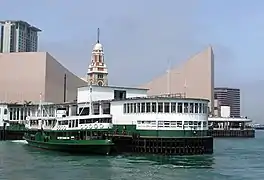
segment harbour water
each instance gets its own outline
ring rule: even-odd
[[[256,131],[256,138],[241,139],[237,138],[230,138],[214,139],[214,154],[205,156],[179,157],[164,158],[157,156],[131,156],[127,155],[111,157],[87,156],[71,156],[71,155],[37,149],[32,149],[20,141],[10,142],[12,141],[4,141],[0,142],[0,180],[62,180],[70,180],[81,179],[94,180],[132,180],[136,179],[141,180],[156,180],[160,179],[167,180],[173,179],[188,180],[198,179],[205,180],[259,180],[264,178],[264,131]]]

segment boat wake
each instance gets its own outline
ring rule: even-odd
[[[28,144],[26,140],[14,140],[10,142],[23,144]]]

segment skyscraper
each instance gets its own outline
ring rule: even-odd
[[[219,105],[222,106],[230,106],[230,116],[233,117],[240,117],[240,89],[231,88],[221,87],[216,87],[218,88],[214,88],[214,92],[215,100],[216,98],[219,102]]]
[[[38,34],[41,30],[31,25],[24,21],[21,21],[7,20],[5,21],[0,21],[1,25],[0,49],[1,54],[2,53],[21,52],[37,52],[38,48]]]

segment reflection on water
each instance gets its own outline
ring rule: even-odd
[[[131,163],[150,163],[154,165],[174,165],[175,167],[184,168],[212,168],[212,167],[214,163],[214,159],[213,155],[185,156],[167,156],[155,155],[137,156],[134,155],[130,156],[125,156],[129,161]]]
[[[91,156],[78,155],[74,155],[73,157],[77,159],[85,158],[94,159],[105,159],[103,158],[110,159],[123,159],[121,158],[127,159],[129,163],[134,164],[142,164],[147,163],[145,164],[160,165],[172,165],[179,168],[212,168],[214,161],[215,160],[213,155],[208,155],[186,156],[173,156],[151,155],[131,155],[109,156],[97,156],[95,155]],[[24,145],[23,148],[31,154],[37,154],[41,153],[42,155],[54,157],[54,156],[73,156],[71,155],[72,154],[61,152],[45,150],[37,148],[33,148],[27,145]]]

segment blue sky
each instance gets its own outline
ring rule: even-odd
[[[216,86],[227,86],[241,88],[242,98],[242,112],[260,122],[262,117],[261,112],[264,106],[264,99],[262,93],[264,89],[264,63],[263,58],[264,20],[264,1],[258,0],[251,1],[245,0],[234,0],[230,1],[220,0],[166,0],[162,1],[138,0],[103,0],[99,1],[83,0],[74,1],[66,0],[29,0],[25,1],[11,0],[1,0],[0,17],[4,19],[21,19],[43,30],[40,34],[40,50],[49,52],[59,60],[65,66],[79,76],[85,76],[90,59],[92,46],[96,40],[96,29],[101,27],[101,41],[105,47],[105,56],[109,71],[110,83],[116,85],[127,85],[132,86],[141,84],[164,72],[168,66],[168,59],[176,65],[211,44],[214,48],[215,56]]]

